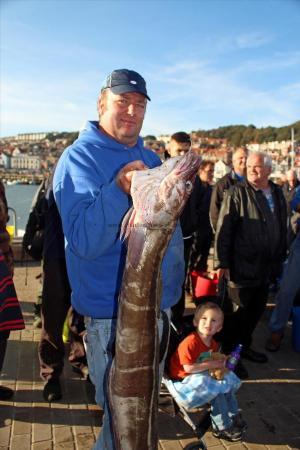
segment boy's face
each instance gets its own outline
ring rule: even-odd
[[[187,142],[178,142],[173,139],[171,139],[168,150],[171,157],[182,156],[190,150],[191,144]]]
[[[213,336],[222,329],[223,321],[223,316],[222,312],[219,311],[214,309],[207,309],[201,316],[197,325],[196,323],[195,325],[200,336],[207,337],[211,337]]]

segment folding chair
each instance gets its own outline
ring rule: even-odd
[[[184,450],[206,450],[207,448],[203,436],[209,427],[210,425],[209,405],[205,405],[200,408],[189,410],[176,400],[176,391],[173,385],[173,381],[170,379],[166,369],[166,371],[162,379],[162,384],[160,394],[160,404],[165,404],[164,398],[167,396],[171,397],[171,408],[166,409],[162,406],[162,411],[166,412],[174,417],[178,414],[192,429],[198,441],[187,446]],[[172,322],[171,323],[169,348],[166,360],[166,368],[168,367],[169,359],[179,344],[194,328],[192,324],[193,319],[193,315],[189,316],[185,316],[185,320],[182,332],[179,332]],[[196,416],[198,420],[195,422]]]

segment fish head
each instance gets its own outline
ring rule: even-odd
[[[191,150],[183,156],[174,157],[167,160],[160,166],[155,168],[141,171],[136,171],[133,176],[131,187],[131,195],[133,200],[134,214],[134,226],[139,226],[149,228],[164,227],[173,228],[185,205],[188,198],[192,191],[196,175],[202,159],[194,152]]]

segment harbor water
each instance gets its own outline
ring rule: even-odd
[[[8,206],[16,211],[16,223],[18,234],[18,236],[23,236],[30,211],[33,198],[39,186],[37,185],[16,184],[14,185],[6,185],[5,188]],[[8,225],[13,225],[14,223],[13,213],[9,210],[10,219]]]

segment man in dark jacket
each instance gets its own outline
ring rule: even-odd
[[[268,180],[271,170],[271,159],[261,152],[251,153],[247,160],[247,180],[230,188],[225,195],[220,212],[217,227],[215,242],[214,267],[218,270],[220,278],[224,277],[228,283],[228,296],[232,303],[234,312],[226,316],[222,336],[222,341],[225,353],[230,352],[236,344],[241,343],[243,347],[242,357],[255,362],[262,363],[267,361],[267,356],[251,349],[252,335],[265,309],[268,295],[269,282],[277,276],[286,255],[286,204],[281,188]],[[248,375],[242,365],[240,376],[245,379]]]
[[[210,206],[210,219],[213,230],[216,231],[217,223],[220,210],[223,199],[225,193],[230,187],[238,182],[243,180],[246,174],[246,168],[247,150],[244,148],[239,148],[232,154],[232,161],[233,167],[231,171],[220,179],[215,185],[212,192]]]

